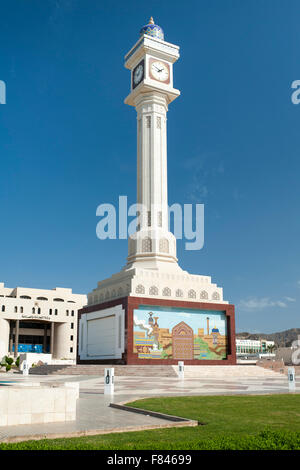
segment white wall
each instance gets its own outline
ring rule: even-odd
[[[81,360],[112,359],[116,359],[121,358],[125,347],[125,312],[121,305],[117,305],[117,306],[97,311],[84,314],[81,316],[79,328],[79,355]]]

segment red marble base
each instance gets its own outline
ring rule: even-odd
[[[206,303],[161,299],[134,297],[130,296],[83,308],[78,313],[78,326],[82,314],[97,311],[119,305],[121,305],[125,311],[125,350],[122,359],[110,360],[81,360],[78,354],[77,348],[77,364],[103,364],[107,363],[112,364],[143,365],[177,365],[179,360],[143,359],[139,359],[138,354],[133,352],[133,311],[141,305],[157,306],[164,307],[175,307],[185,309],[199,309],[215,311],[224,311],[226,316],[227,324],[227,355],[226,359],[220,360],[184,360],[185,365],[236,365],[235,328],[235,314],[234,305],[228,304]],[[77,342],[79,345],[79,336]],[[77,330],[79,333],[79,326]]]

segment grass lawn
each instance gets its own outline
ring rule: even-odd
[[[144,449],[155,450],[226,449],[300,449],[300,394],[290,395],[282,395],[240,396],[203,396],[151,398],[137,401],[130,404],[132,406],[193,419],[205,424],[204,426],[154,430],[150,431],[133,432],[75,438],[35,441],[29,441],[13,444],[0,444],[0,449],[88,449],[127,450]],[[130,413],[127,418],[130,422]]]

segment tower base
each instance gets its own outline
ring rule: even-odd
[[[234,306],[226,303],[201,302],[137,296],[126,296],[121,298],[87,306],[78,312],[79,332],[77,363],[82,364],[100,364],[157,365],[176,365],[181,360],[187,365],[236,365],[235,342],[235,329]]]

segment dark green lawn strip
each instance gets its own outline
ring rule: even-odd
[[[184,417],[206,423],[205,426],[163,429],[73,438],[33,441],[29,441],[13,444],[0,444],[0,449],[61,449],[138,450],[142,449],[157,450],[227,449],[300,449],[300,395],[270,395],[266,396],[226,396],[204,397],[174,397],[146,399],[131,403],[132,406]]]

